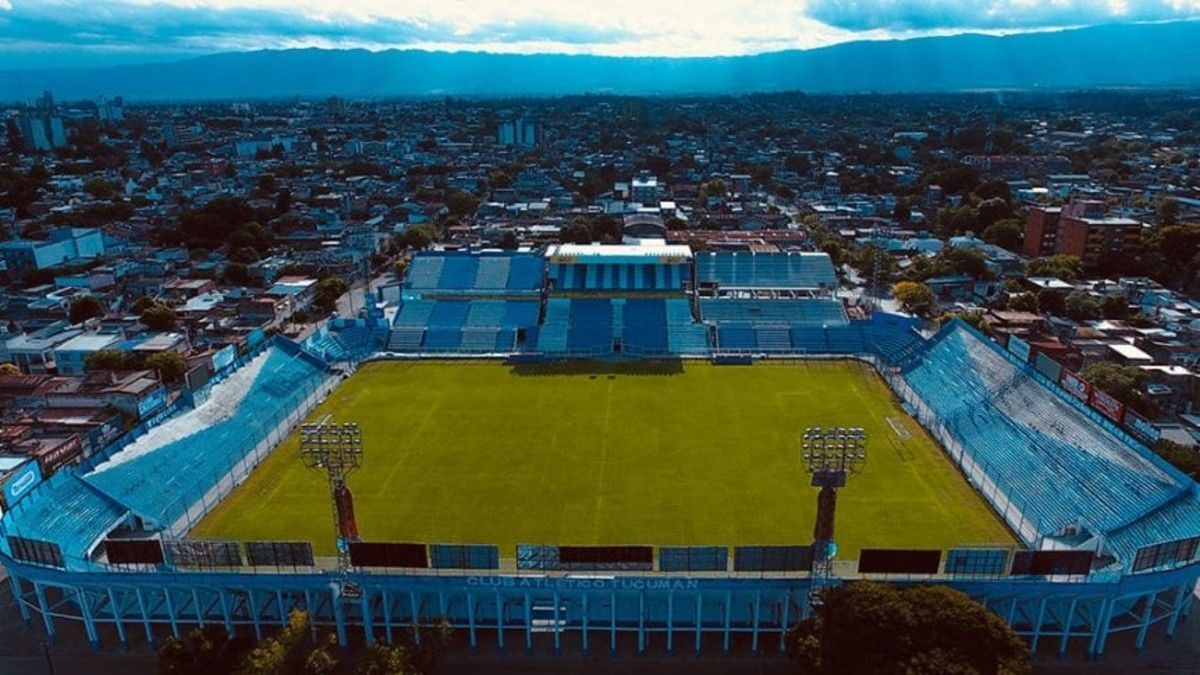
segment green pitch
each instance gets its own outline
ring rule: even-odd
[[[363,540],[498,544],[503,557],[511,557],[516,543],[573,544],[732,545],[808,544],[812,538],[816,494],[800,464],[799,437],[806,426],[865,426],[870,438],[867,467],[838,492],[837,538],[842,559],[854,559],[862,547],[943,548],[961,544],[1012,543],[1013,537],[928,435],[900,409],[884,382],[869,367],[851,361],[718,367],[703,363],[665,366],[574,363],[514,368],[495,363],[382,362],[365,365],[309,416],[360,423],[365,443],[364,465],[349,478]],[[333,552],[331,501],[323,475],[302,465],[294,433],[222,504],[192,531],[192,537],[312,541],[319,555]]]

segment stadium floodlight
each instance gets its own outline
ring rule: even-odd
[[[300,456],[306,467],[325,471],[329,481],[337,541],[338,567],[343,582],[341,587],[350,588],[345,579],[350,566],[349,542],[359,539],[354,513],[352,495],[346,484],[346,475],[360,466],[363,453],[363,448],[361,431],[356,423],[330,423],[323,421],[300,425]]]
[[[801,458],[805,471],[811,475],[811,486],[819,487],[817,515],[814,530],[811,604],[819,604],[821,591],[832,575],[832,561],[836,553],[834,530],[836,506],[836,488],[845,487],[847,476],[861,470],[867,459],[867,432],[861,427],[808,427],[801,438]]]

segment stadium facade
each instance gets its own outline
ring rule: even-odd
[[[609,650],[635,641],[638,650],[726,650],[746,643],[754,651],[782,649],[785,630],[808,612],[814,585],[862,579],[948,584],[976,597],[1039,648],[1102,654],[1112,633],[1132,631],[1139,650],[1153,628],[1171,635],[1189,613],[1200,567],[1200,494],[1195,483],[1148,450],[1145,424],[1121,414],[1073,375],[1023,354],[1018,344],[1004,348],[956,320],[927,338],[905,317],[881,313],[852,321],[834,294],[838,281],[827,255],[810,253],[692,253],[688,248],[653,242],[621,247],[557,246],[544,253],[417,253],[401,283],[383,289],[365,318],[337,319],[302,344],[278,337],[259,340],[199,391],[186,391],[158,418],[129,432],[101,453],[8,497],[0,553],[23,619],[42,622],[52,637],[61,621],[80,621],[96,647],[109,635],[126,644],[132,637],[213,624],[257,633],[284,622],[291,608],[307,609],[316,624],[334,627],[340,640],[391,640],[397,631],[447,620],[470,640],[518,650],[546,642]],[[432,357],[525,360],[568,358],[696,358],[741,364],[759,358],[854,358],[871,364],[1017,536],[1022,549],[961,547],[945,551],[865,550],[858,561],[838,561],[831,579],[813,578],[808,547],[592,547],[518,546],[516,551],[430,542],[350,551],[354,566],[344,577],[306,542],[197,541],[186,537],[192,526],[224,498],[356,365],[366,359]]]

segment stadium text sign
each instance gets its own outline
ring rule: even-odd
[[[1091,394],[1090,405],[1097,410],[1117,423],[1123,422],[1124,405],[1119,401],[1099,389],[1093,388]]]
[[[620,577],[554,577],[471,576],[466,579],[468,587],[504,589],[557,590],[695,590],[699,588],[699,579],[683,579]]]
[[[1152,442],[1157,441],[1161,434],[1157,427],[1135,413],[1131,410],[1126,410],[1125,415],[1125,424],[1127,428],[1135,432],[1142,440]]]
[[[1065,390],[1082,401],[1087,402],[1089,398],[1090,390],[1090,385],[1071,372],[1064,369],[1060,383]]]

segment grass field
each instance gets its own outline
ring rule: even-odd
[[[869,367],[851,361],[716,367],[705,363],[663,366],[647,375],[646,364],[566,364],[513,367],[492,363],[380,362],[365,365],[309,416],[360,423],[365,441],[364,465],[349,478],[363,540],[499,544],[502,557],[511,557],[515,543],[701,545],[806,544],[811,542],[816,495],[800,465],[798,437],[806,426],[865,426],[870,436],[868,465],[839,493],[836,537],[842,559],[854,559],[861,547],[933,548],[972,543],[1011,543],[1014,538],[917,423],[902,412],[885,383]],[[319,555],[333,552],[331,505],[323,475],[301,465],[294,433],[221,505],[191,532],[193,537],[313,541]],[[889,416],[908,431],[902,440],[888,421]]]

